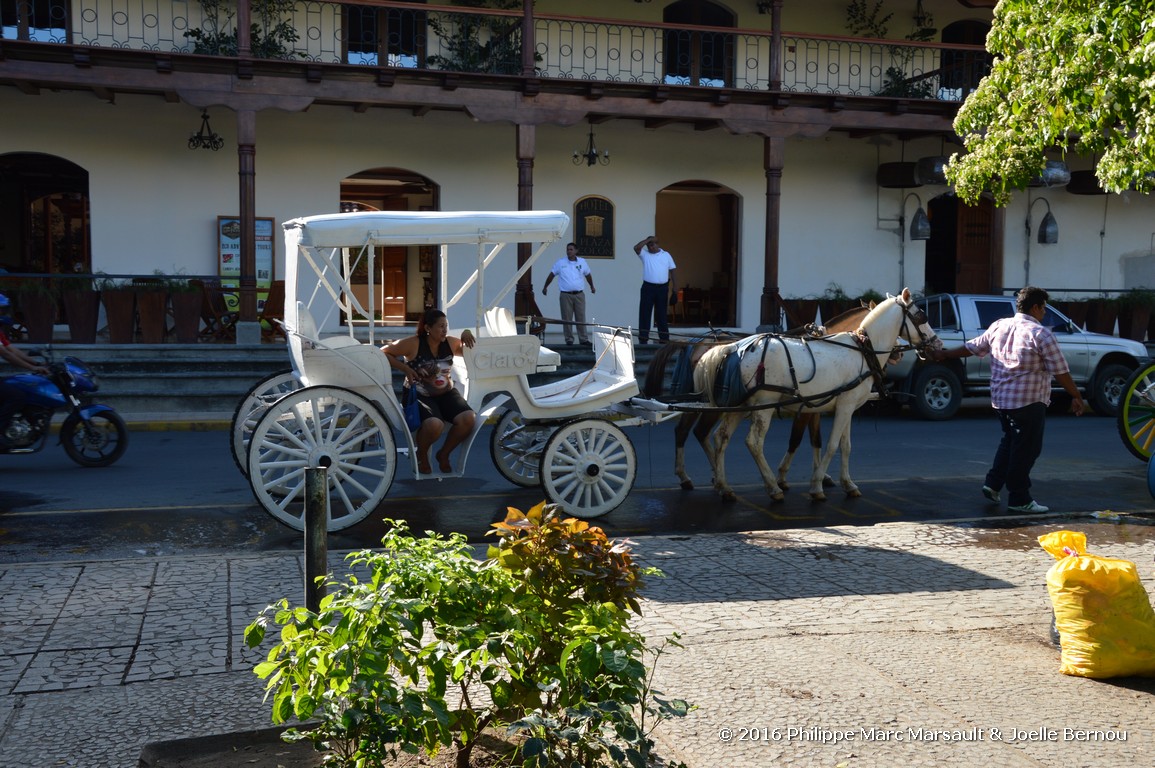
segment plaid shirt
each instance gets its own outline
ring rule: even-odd
[[[1069,372],[1069,367],[1051,330],[1030,315],[1017,312],[1013,317],[997,320],[982,334],[965,344],[966,348],[979,357],[991,356],[991,392],[992,406],[996,409],[1016,409],[1038,402],[1050,404],[1051,377]]]

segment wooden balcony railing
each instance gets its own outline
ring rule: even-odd
[[[783,92],[856,96],[892,96],[915,99],[962,100],[989,69],[990,59],[983,47],[781,33],[779,58],[773,56],[774,37],[770,31],[640,23],[555,15],[535,15],[529,30],[520,12],[395,3],[377,0],[353,4],[319,0],[252,0],[251,11],[254,33],[248,42],[253,57],[392,68],[520,75],[530,66],[539,78],[725,88],[764,91],[775,85]],[[237,56],[236,7],[217,0],[0,0],[0,38],[79,46],[127,48],[148,51]],[[523,55],[523,37],[532,36],[532,56]],[[781,60],[781,72],[771,73],[771,61]]]

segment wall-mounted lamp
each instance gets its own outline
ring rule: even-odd
[[[200,148],[216,151],[223,147],[224,143],[223,139],[210,128],[207,110],[202,110],[202,120],[200,128],[197,133],[191,135],[188,141],[188,149],[193,150]]]
[[[917,0],[914,12],[912,17],[917,28],[921,29],[927,27],[933,22],[930,18],[929,14],[924,9],[922,0]]]
[[[757,13],[761,15],[766,15],[770,13],[772,3],[768,0],[758,0],[756,3]]]
[[[1040,197],[1030,201],[1030,194],[1028,190],[1028,208],[1026,220],[1026,251],[1024,265],[1024,285],[1030,285],[1029,273],[1030,269],[1031,233],[1031,213],[1035,203],[1042,201],[1047,206],[1047,211],[1039,225],[1037,240],[1039,244],[1057,244],[1058,236],[1057,222],[1050,209],[1049,202],[1046,198]]]
[[[576,165],[580,165],[584,162],[586,165],[591,167],[597,164],[608,165],[610,159],[608,151],[604,151],[600,156],[595,144],[593,127],[591,123],[587,147],[584,151],[576,150],[573,153],[572,162]]]
[[[1071,173],[1066,163],[1062,161],[1046,160],[1044,169],[1041,174],[1030,182],[1027,186],[1034,187],[1062,187],[1067,185],[1071,179]]]
[[[1055,244],[1058,240],[1058,233],[1057,222],[1050,209],[1049,202],[1046,198],[1040,197],[1035,199],[1029,204],[1026,225],[1028,240],[1030,239],[1031,231],[1031,211],[1035,203],[1042,201],[1047,206],[1047,211],[1040,223],[1037,236],[1037,242],[1040,244]]]
[[[931,226],[927,215],[922,205],[921,199],[917,193],[911,192],[904,197],[900,219],[899,235],[903,237],[903,225],[905,217],[905,208],[907,200],[913,196],[919,204],[911,220],[909,230],[909,236],[912,241],[925,241],[931,238]]]

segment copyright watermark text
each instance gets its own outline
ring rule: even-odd
[[[718,732],[718,738],[722,743],[742,742],[838,744],[852,742],[996,742],[1008,743],[1051,742],[1123,742],[1128,741],[1128,731],[1115,729],[1038,728],[976,727],[961,729],[940,729],[923,727],[889,728],[872,727],[844,728],[802,727],[747,727],[721,727]]]

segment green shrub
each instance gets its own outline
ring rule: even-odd
[[[319,719],[319,726],[306,732],[288,731],[291,739],[310,739],[316,748],[329,750],[328,765],[373,766],[401,751],[433,753],[444,747],[456,748],[456,765],[465,768],[478,739],[487,728],[504,729],[513,737],[511,766],[644,766],[652,749],[651,730],[665,718],[684,715],[690,706],[656,692],[643,658],[658,659],[677,637],[652,650],[629,624],[631,612],[639,612],[638,593],[644,577],[658,572],[637,566],[626,544],[611,542],[600,529],[574,519],[564,519],[544,503],[524,514],[514,509],[491,531],[501,539],[484,560],[475,559],[463,535],[413,537],[403,522],[391,521],[380,552],[362,551],[348,556],[355,570],[368,573],[366,580],[331,581],[317,614],[280,600],[245,630],[249,647],[260,644],[270,623],[280,626],[280,640],[254,672],[265,681],[275,723]]]

